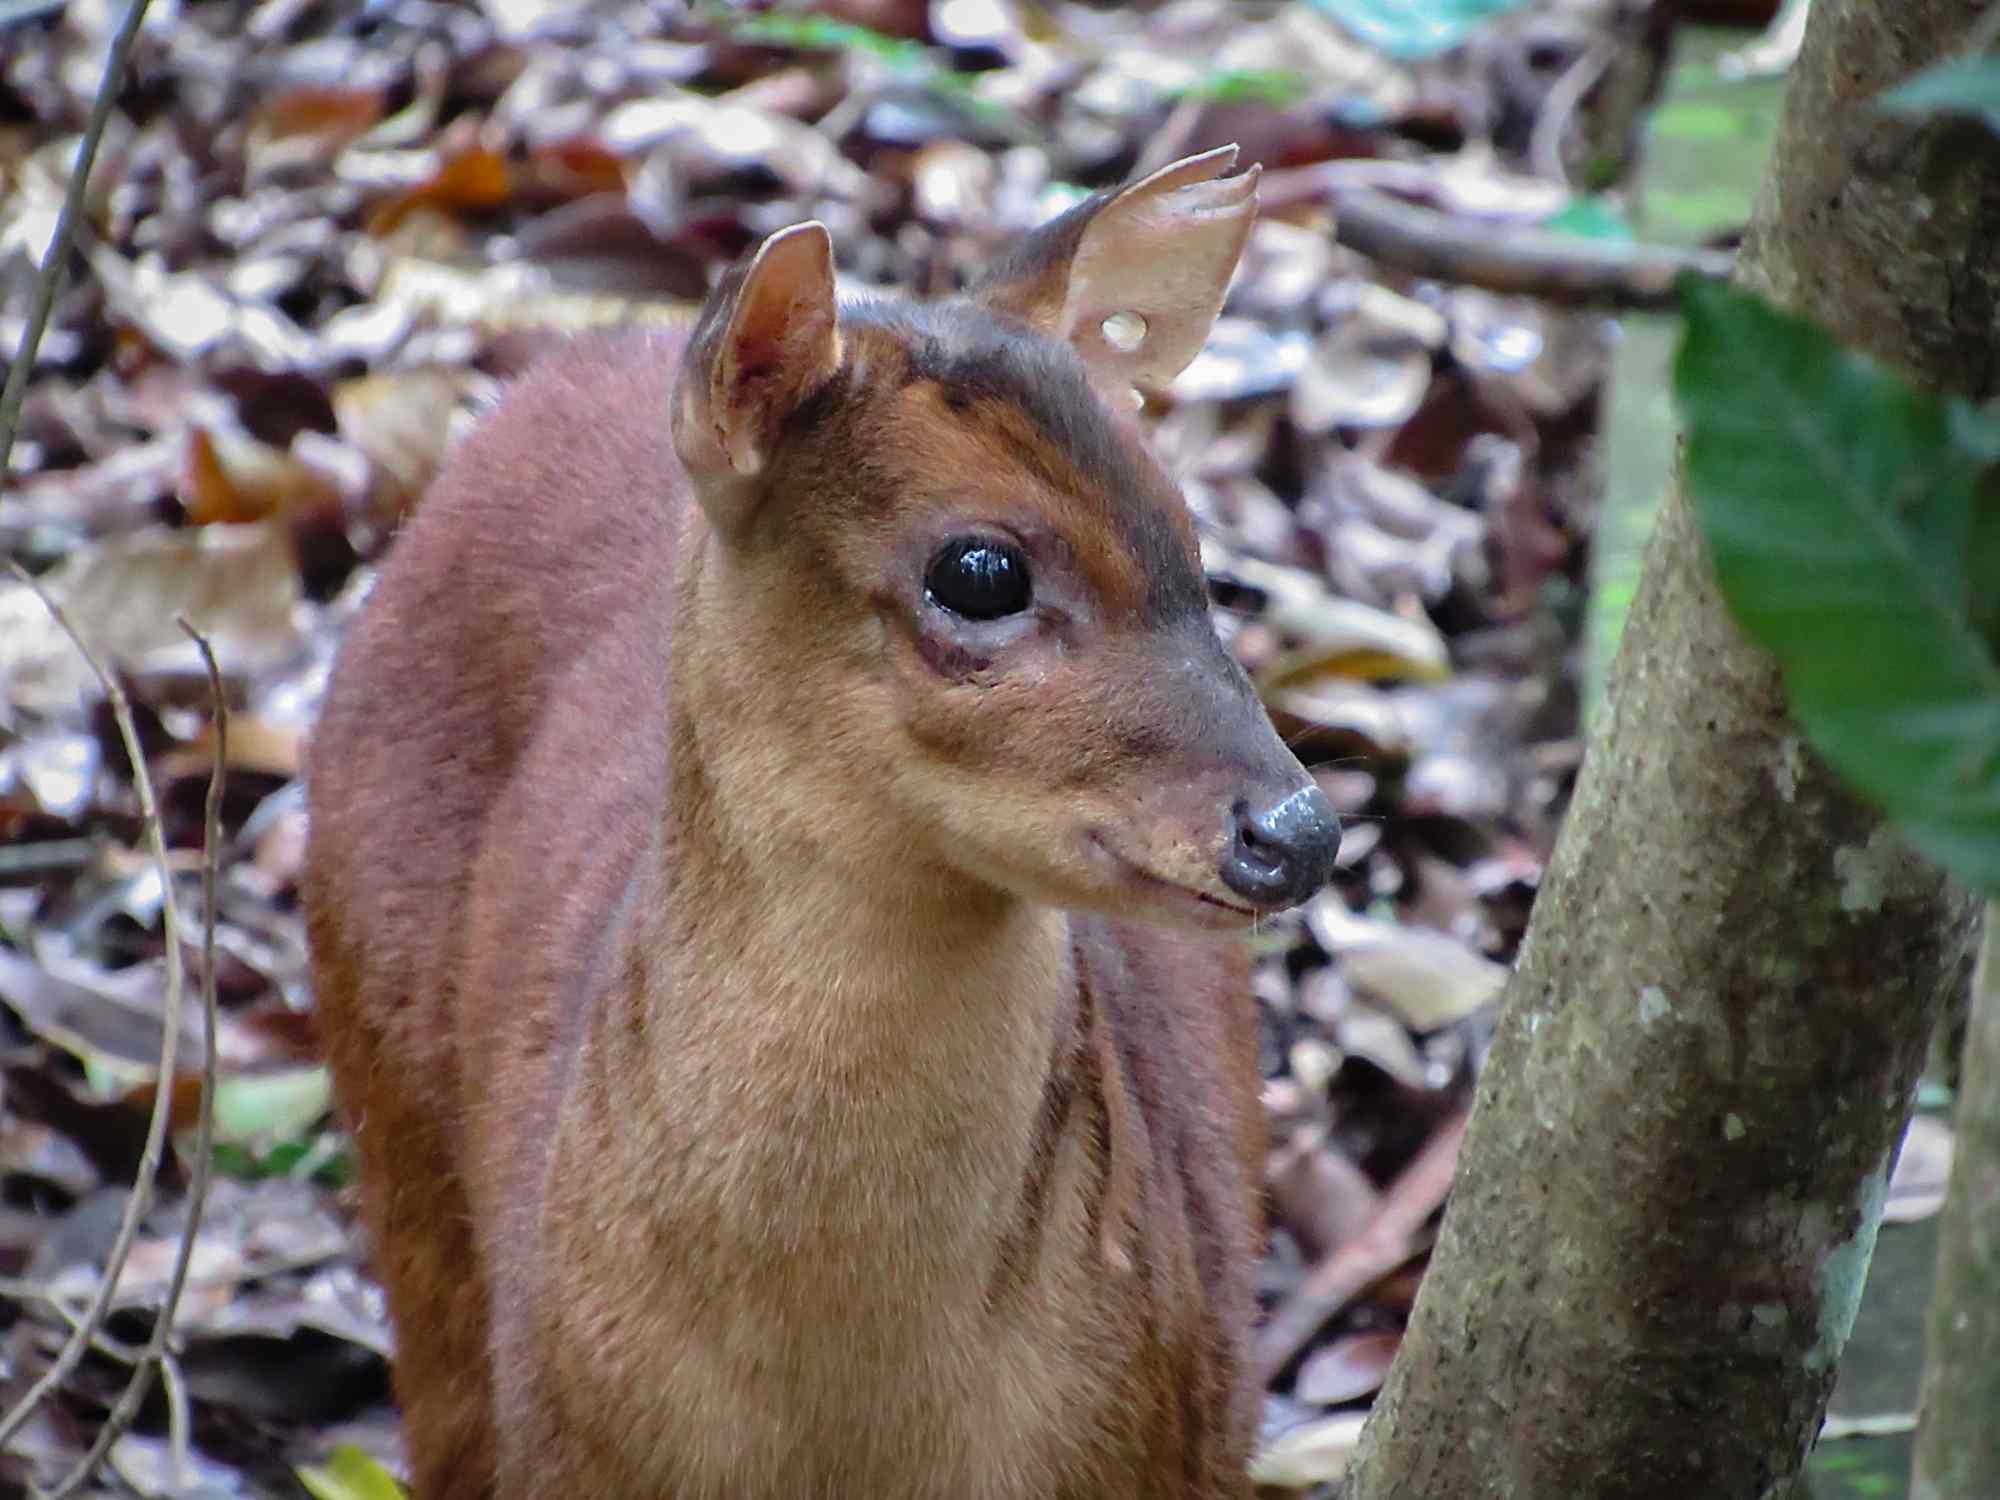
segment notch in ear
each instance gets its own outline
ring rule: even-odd
[[[749,260],[732,267],[713,290],[697,323],[682,364],[670,419],[675,448],[712,523],[727,536],[742,531],[754,507],[758,479],[780,438],[784,422],[804,400],[836,373],[841,361],[831,239],[823,224],[809,220],[769,236]]]
[[[1090,198],[1037,230],[973,289],[973,298],[1074,346],[1100,388],[1120,396],[1135,387],[1145,391],[1166,386],[1198,353],[1212,326],[1255,219],[1258,166],[1230,176],[1239,149],[1233,144],[1175,162],[1126,187]]]

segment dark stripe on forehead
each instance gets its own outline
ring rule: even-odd
[[[935,382],[949,403],[970,407],[983,402],[1001,402],[1018,411],[1085,481],[1082,491],[1064,475],[1044,476],[1082,503],[1100,508],[1101,518],[1135,558],[1148,582],[1147,611],[1164,620],[1207,609],[1206,586],[1186,550],[1184,501],[1175,489],[1117,428],[1087,379],[1081,360],[1066,346],[1035,335],[964,301],[929,305],[876,305],[851,310],[865,323],[892,326],[906,341],[911,355],[907,380]]]

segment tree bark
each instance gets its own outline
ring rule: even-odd
[[[1940,1234],[1939,1267],[1930,1315],[1920,1425],[1913,1468],[1911,1500],[1975,1500],[2000,1495],[2000,1435],[1994,1424],[2000,1412],[2000,901],[1989,906],[1967,1034],[1956,1115],[1957,1152]]]
[[[1775,667],[1729,624],[1683,496],[1665,505],[1608,687],[1604,715],[1532,922],[1481,1086],[1450,1210],[1396,1367],[1375,1409],[1350,1479],[1349,1500],[1588,1497],[1745,1500],[1788,1493],[1821,1420],[1872,1251],[1888,1171],[1938,1013],[1965,973],[1974,911],[1821,766],[1789,723]],[[1988,0],[1818,0],[1740,275],[1930,385],[1985,396],[2000,365],[2000,154],[1948,121],[1914,125],[1870,113],[1868,99],[1956,46]]]

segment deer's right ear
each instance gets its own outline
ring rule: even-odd
[[[752,258],[727,272],[710,297],[692,335],[679,377],[670,420],[674,446],[712,523],[727,536],[737,534],[748,521],[761,474],[791,413],[839,369],[841,360],[831,240],[825,227],[814,220],[789,227],[767,238]]]
[[[1256,216],[1257,167],[1232,175],[1238,148],[1228,145],[1172,164],[1125,188],[1093,197],[1031,233],[971,290],[975,299],[1073,347],[1104,394],[1121,400],[1131,388],[1150,390],[1166,386],[1199,352],[1224,302],[1225,293]]]

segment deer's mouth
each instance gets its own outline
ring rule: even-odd
[[[1164,876],[1119,851],[1100,831],[1093,829],[1085,836],[1089,846],[1114,868],[1125,884],[1148,893],[1166,896],[1204,926],[1236,928],[1256,920],[1262,913],[1249,905],[1222,897]]]

